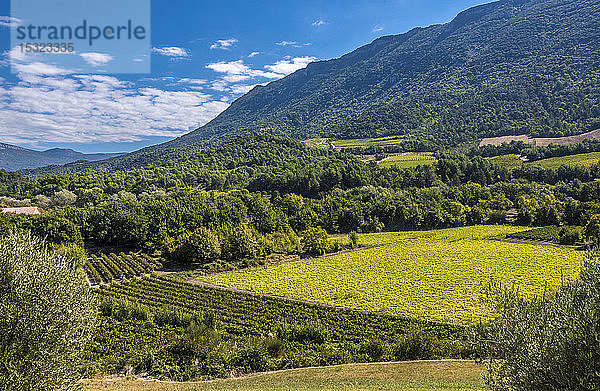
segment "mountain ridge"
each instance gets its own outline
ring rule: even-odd
[[[174,140],[102,162],[79,165],[78,170],[108,169],[112,170],[149,164],[157,164],[238,134],[257,131],[299,139],[314,137],[360,138],[401,135],[404,150],[432,150],[471,143],[486,137],[525,134],[535,137],[558,137],[580,134],[600,127],[600,0],[502,0],[465,9],[448,23],[414,28],[404,34],[383,36],[338,58],[314,62],[283,78],[253,89],[233,102],[228,108],[207,124]]]
[[[24,169],[32,169],[50,165],[61,165],[78,161],[97,161],[123,155],[123,153],[105,153],[85,154],[72,149],[62,148],[54,148],[42,151],[39,151],[5,143],[0,143],[0,169],[12,171]]]

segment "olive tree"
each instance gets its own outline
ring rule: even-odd
[[[562,284],[556,291],[528,299],[523,297],[515,288],[500,288],[496,286],[491,292],[497,315],[494,320],[476,328],[474,335],[474,346],[479,358],[487,364],[488,370],[486,381],[493,390],[600,390],[600,267],[597,252],[589,253],[578,279]]]
[[[81,351],[91,337],[91,331],[95,324],[97,308],[94,297],[75,259],[49,250],[40,240],[28,233],[11,232],[0,241],[0,390],[72,390],[78,378],[78,364]]]

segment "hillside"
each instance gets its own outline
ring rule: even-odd
[[[226,110],[207,124],[179,138],[100,163],[74,164],[67,168],[57,167],[44,172],[68,172],[122,169],[160,163],[170,159],[184,157],[199,147],[232,135],[252,131],[267,132],[299,139],[321,136],[344,138],[359,138],[397,135],[404,150],[431,150],[487,137],[526,134],[536,137],[557,137],[583,133],[598,128],[600,122],[600,0],[502,0],[464,10],[449,23],[414,29],[404,34],[382,37],[337,59],[315,62],[282,79],[257,87],[238,99]]]
[[[344,137],[368,137],[404,134],[409,141],[441,146],[488,136],[528,133],[537,136],[563,136],[595,129],[594,125],[600,123],[600,89],[598,85],[600,58],[600,2],[596,0],[503,0],[465,10],[449,23],[414,29],[404,34],[382,37],[337,59],[315,62],[285,78],[254,89],[236,101],[224,112],[208,124],[163,146],[168,147],[201,142],[227,133],[258,129],[281,133],[299,139],[321,135]]]
[[[69,163],[82,160],[93,161],[101,160],[120,155],[121,154],[86,154],[69,149],[64,149],[56,148],[43,151],[38,151],[3,143],[0,143],[0,168],[8,170],[18,170],[28,168],[35,168],[53,164],[58,165]]]

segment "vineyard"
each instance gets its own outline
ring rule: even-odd
[[[360,235],[361,245],[379,244],[379,246],[358,251],[273,266],[260,267],[199,278],[218,285],[355,308],[392,313],[408,317],[455,323],[469,323],[488,316],[490,311],[481,301],[482,288],[492,280],[510,284],[516,283],[525,296],[536,295],[559,285],[562,279],[575,276],[581,264],[583,253],[571,249],[520,243],[509,243],[487,239],[527,230],[525,228],[501,226],[478,226],[443,230]]]
[[[341,309],[276,298],[259,296],[202,286],[174,280],[163,276],[152,275],[122,283],[96,288],[102,298],[126,299],[154,309],[159,309],[169,306],[174,306],[184,311],[208,311],[213,314],[220,329],[232,336],[247,335],[263,336],[274,331],[279,324],[317,324],[328,331],[330,339],[359,342],[371,337],[375,337],[392,342],[398,335],[408,333],[414,329],[435,331],[440,339],[453,338],[459,330],[450,326],[381,314],[364,312],[348,309]]]
[[[411,153],[413,152],[399,155],[390,156],[379,162],[378,161],[378,165],[382,167],[388,167],[395,166],[401,168],[408,168],[415,167],[419,165],[429,165],[433,164],[437,161],[435,157],[428,153]]]
[[[122,252],[118,255],[113,253],[107,254],[103,253],[97,254],[90,254],[88,261],[84,266],[88,279],[92,285],[105,284],[110,283],[116,280],[122,280],[146,274],[163,266],[160,262],[146,254],[135,253],[131,252],[127,254]]]
[[[529,164],[534,165],[538,165],[547,168],[556,169],[563,165],[578,166],[590,166],[596,164],[600,161],[600,152],[590,152],[588,153],[578,154],[565,156],[555,157],[544,159],[529,163]]]

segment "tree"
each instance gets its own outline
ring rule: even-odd
[[[600,242],[600,214],[592,215],[586,226],[584,230],[584,235],[587,240],[597,243]]]
[[[68,190],[64,189],[63,190],[57,191],[51,199],[51,206],[66,206],[75,204],[77,200],[76,194]]]
[[[228,251],[230,259],[235,260],[254,258],[258,253],[258,244],[255,233],[253,231],[247,224],[241,224],[231,231],[228,238]]]
[[[329,244],[329,238],[326,230],[321,227],[311,227],[301,233],[301,244],[304,251],[311,254],[317,255],[321,255],[325,253],[327,248]]]
[[[498,316],[490,324],[478,326],[475,335],[475,347],[479,357],[486,362],[488,369],[486,380],[493,390],[568,390],[572,391],[600,389],[600,345],[597,340],[600,333],[600,267],[597,253],[592,253],[588,256],[578,279],[564,284],[555,292],[530,299],[523,298],[515,288],[510,289],[497,287],[491,290]]]
[[[48,250],[41,241],[30,234],[13,232],[0,241],[0,331],[0,390],[72,390],[78,378],[77,368],[82,350],[91,337],[96,317],[96,306],[95,299],[76,261]]]
[[[221,255],[221,246],[218,237],[209,228],[201,227],[193,232],[187,232],[181,235],[174,241],[167,244],[164,251],[167,258],[171,261],[182,263],[202,262],[203,263],[214,260]]]

